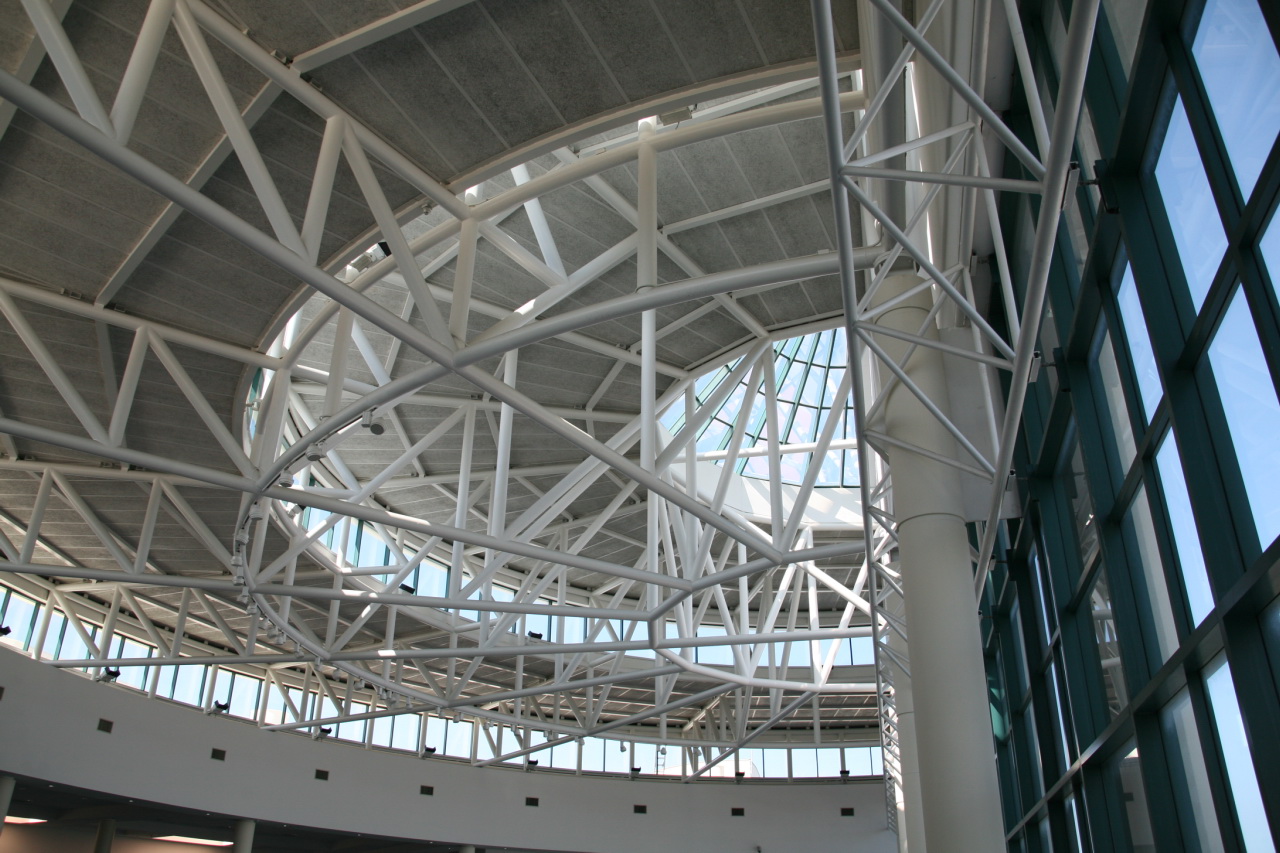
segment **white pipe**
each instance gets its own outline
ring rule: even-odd
[[[128,64],[122,77],[110,117],[117,139],[122,144],[126,144],[130,136],[166,32],[174,11],[175,0],[152,0],[141,28]]]

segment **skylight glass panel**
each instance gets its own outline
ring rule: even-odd
[[[777,435],[782,454],[778,468],[781,482],[800,486],[811,464],[821,465],[815,485],[822,487],[854,487],[858,485],[857,456],[852,446],[855,433],[852,417],[848,416],[849,396],[838,393],[846,373],[847,350],[844,329],[833,329],[775,342],[773,350]],[[743,418],[743,437],[734,470],[747,477],[769,479],[772,473],[768,453],[768,392],[764,385],[767,370],[749,371],[699,432],[695,445],[699,454],[714,454],[712,461],[723,465],[738,421]],[[696,380],[695,395],[700,404],[711,398],[740,362],[735,361]],[[683,398],[671,406],[659,420],[672,435],[677,435],[686,423]],[[816,464],[812,446],[819,441],[828,417],[835,415],[841,421],[835,426],[830,450]]]

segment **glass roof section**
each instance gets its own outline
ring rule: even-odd
[[[849,394],[838,394],[847,369],[848,355],[844,328],[834,328],[774,342],[773,381],[776,390],[780,480],[787,484],[800,485],[816,455],[816,444],[829,417],[839,417],[828,451],[816,461],[822,466],[815,484],[819,487],[855,487],[859,485],[854,425]],[[699,459],[722,465],[732,455],[736,472],[744,476],[769,480],[767,370],[756,369],[743,379],[699,433],[696,445]],[[712,397],[741,361],[741,357],[700,377],[695,386],[696,399],[700,404]],[[662,425],[674,435],[685,423],[685,405],[682,399],[671,406],[661,418]],[[746,419],[739,451],[731,454],[735,425],[741,417]]]

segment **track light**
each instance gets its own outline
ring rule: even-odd
[[[398,586],[400,590],[408,594],[412,595],[416,594],[416,588],[407,584],[402,583]]]
[[[0,637],[7,636],[11,634],[12,630],[9,626],[0,626]]]
[[[424,753],[428,755],[432,755],[436,753],[437,749],[434,747],[424,747]]]
[[[106,683],[110,683],[118,679],[121,673],[120,668],[106,668],[97,679],[100,681]]]
[[[319,737],[325,737],[329,736],[332,732],[332,727],[319,727]]]
[[[543,640],[543,634],[537,632],[529,631],[528,634],[529,637],[536,640]]]
[[[364,412],[361,421],[361,426],[366,429],[372,434],[376,436],[381,435],[385,432],[385,427],[380,423],[374,421],[374,409],[369,409]]]
[[[218,714],[224,714],[229,712],[230,706],[230,701],[222,702],[214,701],[211,713]]]

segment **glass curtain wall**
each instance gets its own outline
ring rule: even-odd
[[[984,605],[992,711],[1011,851],[1275,851],[1280,823],[1280,543],[1280,219],[1275,215],[1280,189],[1280,4],[1255,0],[1102,0],[1077,149],[1082,179],[1060,231],[1042,343],[1044,363],[1029,395],[1017,471],[1025,512],[1008,526]],[[1021,9],[1041,93],[1053,108],[1072,0],[1024,0]],[[1004,200],[1003,225],[1014,246],[1027,242],[1038,208],[1025,198]],[[1007,175],[1028,178],[1009,157]]]

